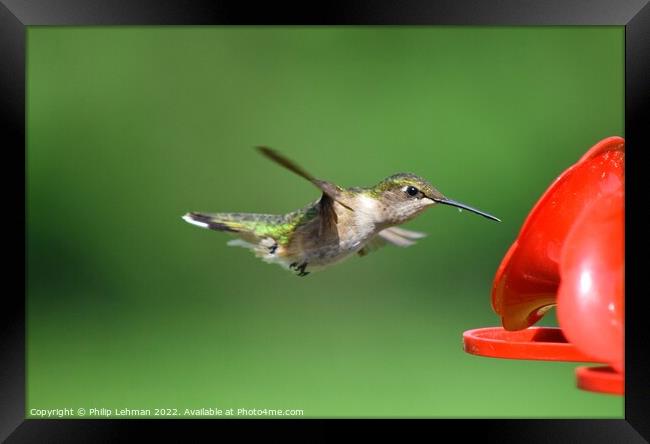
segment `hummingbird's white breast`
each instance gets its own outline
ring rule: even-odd
[[[357,252],[372,238],[379,232],[377,225],[379,208],[380,204],[377,200],[367,195],[361,194],[355,199],[354,212],[340,206],[336,208],[339,215],[338,233],[339,233],[338,251],[336,256],[340,256],[340,259],[332,258],[336,261],[353,254]]]

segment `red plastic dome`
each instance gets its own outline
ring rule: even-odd
[[[600,362],[610,363],[615,370],[622,373],[624,369],[623,351],[624,339],[624,202],[623,191],[621,190],[592,203],[584,209],[567,237],[560,264],[562,280],[558,293],[557,315],[559,323],[568,340],[596,360]]]
[[[557,293],[560,282],[559,262],[566,237],[584,208],[608,195],[622,190],[624,177],[624,140],[619,137],[611,137],[601,141],[593,147],[575,164],[562,173],[550,186],[533,208],[525,221],[517,238],[506,254],[496,273],[492,290],[492,306],[501,317],[503,326],[506,330],[517,330],[525,328],[537,322],[549,308],[557,302]]]
[[[611,136],[597,143],[575,164],[567,169],[553,182],[535,205],[526,219],[515,242],[510,247],[497,270],[492,286],[492,307],[502,319],[503,328],[498,327],[470,330],[464,334],[465,351],[478,355],[514,359],[530,359],[599,362],[610,364],[605,367],[578,367],[576,374],[579,388],[617,394],[623,394],[624,346],[624,139]],[[530,327],[557,304],[558,320],[561,328]]]

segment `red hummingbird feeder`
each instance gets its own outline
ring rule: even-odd
[[[515,242],[510,247],[497,270],[492,287],[492,307],[501,318],[503,327],[484,328],[466,331],[463,336],[465,351],[472,354],[502,358],[603,363],[607,366],[576,368],[577,384],[580,389],[623,395],[624,389],[624,138],[610,137],[597,143],[576,163],[563,172],[550,186],[535,205],[526,219]],[[553,306],[557,306],[557,315],[560,328],[532,327]]]

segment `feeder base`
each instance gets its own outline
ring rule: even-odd
[[[468,353],[476,355],[499,358],[556,361],[595,362],[592,358],[584,354],[566,340],[560,328],[548,327],[531,327],[516,331],[508,331],[499,326],[469,330],[463,333],[464,350]]]
[[[576,368],[577,387],[581,389],[589,391],[619,395],[624,395],[624,380],[623,375],[617,372],[612,368],[608,366],[590,367],[582,366]]]

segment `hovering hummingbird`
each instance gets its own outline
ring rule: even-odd
[[[209,213],[189,212],[182,217],[186,222],[203,228],[232,233],[239,238],[228,241],[228,245],[249,248],[265,262],[279,264],[285,268],[296,272],[298,276],[306,276],[312,271],[334,264],[354,254],[362,256],[386,244],[391,244],[403,247],[412,245],[426,234],[397,227],[412,219],[427,208],[436,204],[451,205],[500,222],[496,217],[456,201],[447,198],[424,179],[411,173],[399,173],[386,178],[374,186],[343,188],[327,181],[317,179],[293,162],[268,147],[257,147],[262,154],[310,182],[322,191],[321,198],[300,209],[283,215],[240,213]]]

